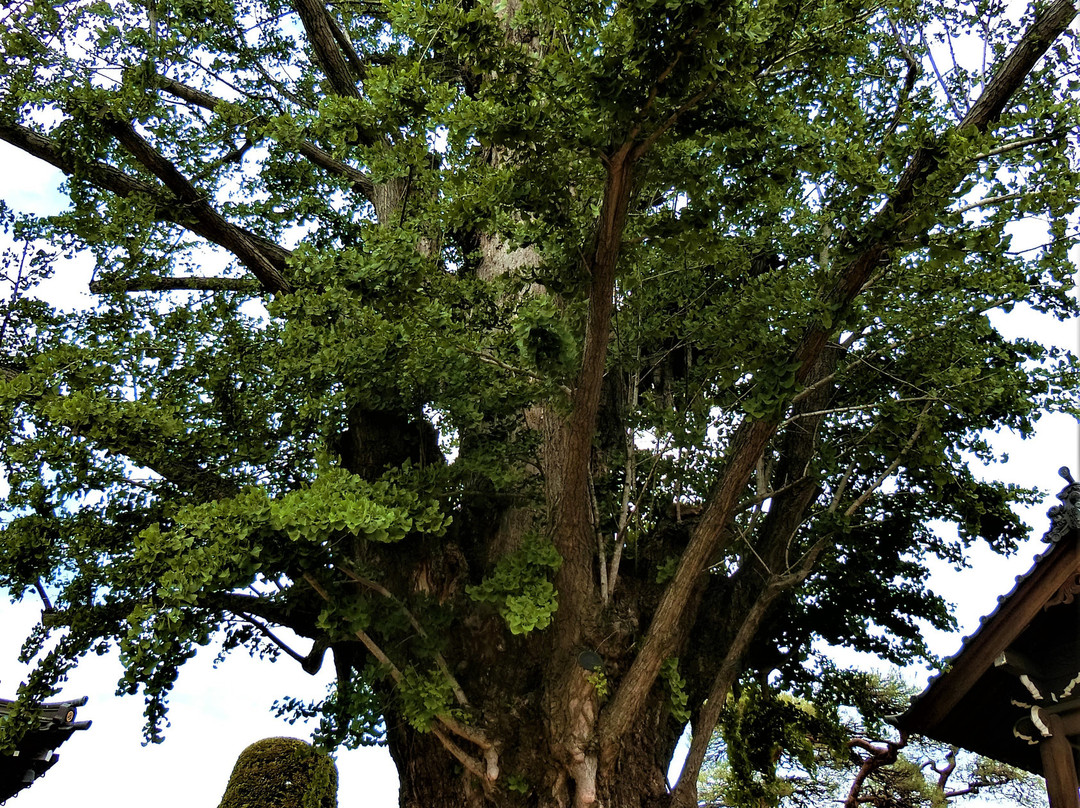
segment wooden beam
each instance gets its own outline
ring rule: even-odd
[[[1080,789],[1075,758],[1072,747],[1068,740],[1061,716],[1042,713],[1041,717],[1051,734],[1039,744],[1050,808],[1080,808]]]
[[[1076,709],[1070,712],[1060,714],[1060,718],[1062,722],[1063,731],[1066,736],[1080,735],[1080,709]]]

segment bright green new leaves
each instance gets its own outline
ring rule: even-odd
[[[441,536],[451,519],[441,512],[438,502],[424,501],[417,492],[382,481],[369,483],[341,469],[328,469],[306,487],[272,500],[262,489],[252,488],[231,499],[179,508],[167,530],[153,524],[139,535],[132,563],[160,581],[157,593],[163,602],[196,605],[200,593],[240,587],[259,573],[265,576],[275,571],[289,575],[330,563],[335,555],[335,546],[349,536],[372,542],[396,542],[411,534]]]
[[[398,686],[404,714],[412,726],[421,731],[429,730],[436,716],[448,714],[452,699],[451,686],[445,675],[435,668],[424,674],[413,667],[404,672],[404,677]]]
[[[684,723],[690,720],[691,714],[688,704],[689,700],[685,689],[686,682],[679,672],[679,660],[675,656],[665,660],[661,667],[660,676],[666,686],[669,706],[673,718],[680,723]]]
[[[523,634],[548,627],[558,606],[558,595],[550,579],[553,572],[557,571],[562,561],[551,542],[536,536],[526,537],[520,548],[500,559],[494,571],[479,584],[466,589],[470,598],[475,601],[494,605],[513,634]]]
[[[118,582],[132,578],[155,582],[145,601],[136,605],[126,617],[127,631],[118,638],[125,669],[124,686],[131,693],[142,687],[147,696],[148,738],[159,740],[157,725],[166,710],[163,699],[176,677],[179,666],[210,640],[216,623],[212,613],[224,594],[269,580],[299,579],[307,572],[324,570],[343,559],[350,565],[354,549],[347,543],[350,538],[379,543],[400,542],[408,536],[440,536],[450,524],[450,517],[442,513],[438,503],[421,497],[415,491],[385,481],[367,482],[336,467],[321,473],[310,485],[275,499],[259,488],[250,488],[232,498],[178,508],[167,527],[153,524],[138,535],[130,562],[112,574]],[[369,627],[373,611],[369,601],[356,597],[338,599],[326,605],[314,620],[315,626],[334,640],[354,638],[354,632]]]

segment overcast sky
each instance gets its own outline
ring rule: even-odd
[[[141,746],[142,699],[112,695],[121,672],[114,656],[86,659],[64,687],[61,698],[91,697],[79,716],[94,722],[90,730],[76,734],[62,749],[58,766],[12,803],[18,808],[50,808],[73,799],[94,801],[106,799],[119,808],[145,805],[149,798],[160,808],[184,808],[217,806],[236,756],[250,742],[272,735],[306,736],[307,730],[273,718],[269,708],[274,700],[286,695],[317,699],[325,693],[328,673],[312,678],[287,658],[273,666],[235,654],[215,671],[212,651],[201,654],[183,670],[171,700],[170,721],[163,746]],[[1045,512],[1063,484],[1056,470],[1066,464],[1080,477],[1080,449],[1075,422],[1069,416],[1045,416],[1035,437],[1023,442],[1008,434],[994,436],[994,445],[1010,453],[1009,463],[986,470],[984,474],[1018,484],[1038,486],[1048,493],[1045,503],[1024,513],[1034,533],[1019,554],[1006,560],[984,551],[973,554],[973,570],[959,573],[946,568],[936,574],[932,585],[956,604],[960,631],[934,635],[935,650],[943,655],[956,651],[962,637],[977,628],[979,617],[993,610],[997,596],[1011,590],[1014,578],[1030,569],[1032,557],[1043,549],[1039,538],[1047,527]],[[338,753],[340,805],[385,808],[396,805],[396,777],[386,749],[377,748]],[[16,211],[42,213],[58,211],[66,202],[55,190],[62,180],[56,171],[0,142],[0,166],[4,166],[0,196]],[[27,670],[16,662],[19,645],[38,616],[39,604],[31,600],[15,606],[0,598],[0,697],[11,697]],[[1078,325],[1018,312],[999,322],[1006,334],[1022,335],[1078,350]],[[69,300],[91,299],[85,290],[91,267],[85,260],[66,265],[50,285]]]

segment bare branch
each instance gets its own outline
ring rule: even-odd
[[[632,427],[626,430],[626,461],[624,470],[623,487],[616,532],[616,541],[612,557],[608,579],[608,598],[613,595],[617,581],[622,555],[626,542],[631,513],[630,505],[635,483],[637,448],[635,444],[635,433]],[[637,410],[640,381],[640,374],[635,371],[629,394],[629,404],[631,411]],[[641,349],[640,344],[637,349],[637,358],[640,362]]]
[[[522,375],[538,383],[548,383],[543,377],[528,370],[511,365],[500,360],[488,354],[459,345],[454,345],[455,349],[467,355],[472,356],[487,364],[494,366],[515,374]],[[559,389],[568,396],[572,395],[573,391],[564,384],[558,384]]]
[[[302,141],[296,147],[298,152],[322,168],[346,179],[351,183],[370,201],[374,203],[375,195],[375,186],[371,179],[362,171],[343,162],[337,160],[328,153],[316,145],[307,141]]]
[[[1037,145],[1059,141],[1065,137],[1064,133],[1057,133],[1051,135],[1018,139],[1004,144],[994,149],[975,155],[973,161],[981,161],[996,156],[1027,147]]]
[[[55,609],[48,595],[42,580],[39,576],[34,583],[35,588],[42,602],[44,612],[49,613],[54,612]]]
[[[750,499],[740,503],[739,512],[743,512],[770,499],[773,499],[779,495],[793,489],[798,486],[803,484],[811,479],[808,475],[797,478],[786,484],[774,489],[762,491]]]
[[[719,77],[694,95],[685,101],[662,122],[641,142],[636,146],[632,155],[632,160],[636,161],[645,155],[657,141],[661,137],[687,112],[694,108],[713,92],[719,84]]]
[[[219,105],[226,103],[223,99],[158,73],[154,80],[159,88],[189,103],[212,112],[217,112]]]
[[[833,414],[840,414],[849,412],[864,411],[880,406],[881,402],[874,402],[862,405],[855,405],[796,413],[780,423],[779,428],[783,428],[789,424],[801,419]],[[908,403],[941,400],[936,396],[920,396],[908,398],[890,399],[890,403]]]
[[[860,793],[867,778],[878,769],[896,762],[900,750],[907,746],[907,737],[906,733],[901,733],[900,742],[885,741],[883,747],[875,747],[864,739],[859,738],[853,739],[849,744],[867,751],[868,755],[862,759],[862,763],[848,794],[844,801],[843,808],[858,808],[859,804],[866,800],[860,797]]]
[[[303,668],[307,670],[308,657],[297,652],[281,639],[267,626],[249,614],[242,612],[238,614],[245,622],[254,627],[275,646],[284,652],[291,658],[300,663]],[[313,675],[318,671],[306,671]]]
[[[318,62],[329,82],[334,94],[350,98],[361,98],[360,93],[344,56],[329,13],[322,0],[293,0],[292,4],[300,18],[309,42]],[[367,134],[368,139],[373,143],[374,139]]]
[[[600,528],[600,511],[595,489],[595,483],[592,473],[590,472],[589,483],[592,517],[597,546],[600,592],[602,602],[607,603],[609,599],[609,586],[604,533]]]
[[[1018,192],[990,197],[988,197],[957,209],[955,212],[961,214],[974,210],[999,204],[1008,201],[1021,199],[1026,195],[1022,192]]]
[[[939,789],[944,792],[948,780],[955,771],[957,767],[957,755],[960,748],[954,745],[950,747],[949,752],[946,757],[946,765],[940,768],[932,763],[932,768],[939,776],[937,785]],[[959,794],[953,794],[952,796],[959,796]]]
[[[359,56],[347,35],[331,14],[326,15],[335,40],[345,56],[355,76],[357,81],[363,81],[367,73],[367,66]]]
[[[920,25],[919,32],[928,58],[937,80],[938,85],[954,115],[958,120],[963,117],[938,67],[931,48],[923,29]]]
[[[379,584],[361,576],[344,566],[336,565],[338,569],[353,581],[377,593],[391,601],[401,610],[420,637],[426,639],[428,636],[425,630],[408,608],[386,588]],[[436,651],[435,656],[436,664],[449,682],[456,699],[461,706],[468,707],[469,702],[460,684],[451,673],[448,665],[440,652]]]
[[[884,147],[884,142],[893,134],[902,118],[903,111],[917,80],[920,71],[918,62],[912,53],[908,44],[893,21],[889,20],[890,27],[899,45],[901,53],[907,66],[907,72],[898,98],[894,115],[892,120],[881,138],[882,149]]]

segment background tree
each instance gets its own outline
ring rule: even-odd
[[[67,315],[29,301],[16,282],[0,387],[7,494],[0,585],[45,595],[46,615],[26,654],[55,637],[25,695],[40,696],[83,654],[117,646],[127,670],[121,688],[145,694],[148,739],[159,740],[169,691],[181,665],[214,637],[317,670],[331,656],[337,683],[321,705],[283,705],[322,716],[324,743],[387,742],[399,769],[402,805],[692,805],[708,741],[740,670],[796,681],[817,638],[904,660],[924,652],[917,621],[949,625],[945,605],[923,587],[930,557],[959,563],[972,540],[1007,552],[1024,532],[1008,505],[1027,493],[974,479],[965,458],[988,456],[981,429],[1028,429],[1043,410],[1076,407],[1074,358],[996,333],[987,313],[1023,302],[1063,318],[1075,315],[1067,251],[1076,239],[1076,58],[1066,0],[1031,9],[1017,24],[993,1],[953,6],[825,0],[767,3],[633,0],[627,3],[203,0],[169,3],[17,0],[3,9],[0,138],[66,172],[72,210],[22,227],[95,253],[97,306]],[[982,41],[982,63],[943,69],[927,48]],[[684,776],[669,795],[665,769],[688,718],[695,732]],[[1008,224],[1023,217],[1047,222],[1044,245],[1011,251]],[[955,540],[930,531],[931,518],[959,525]]]
[[[850,808],[868,805],[877,808],[937,808],[962,797],[977,796],[1003,804],[1033,808],[1046,802],[1041,779],[1021,770],[917,736],[904,736],[883,720],[906,709],[915,692],[898,678],[837,669],[825,663],[816,681],[796,687],[803,695],[775,690],[766,683],[750,681],[739,684],[730,698],[699,777],[699,804],[707,806],[806,806],[839,805]]]

